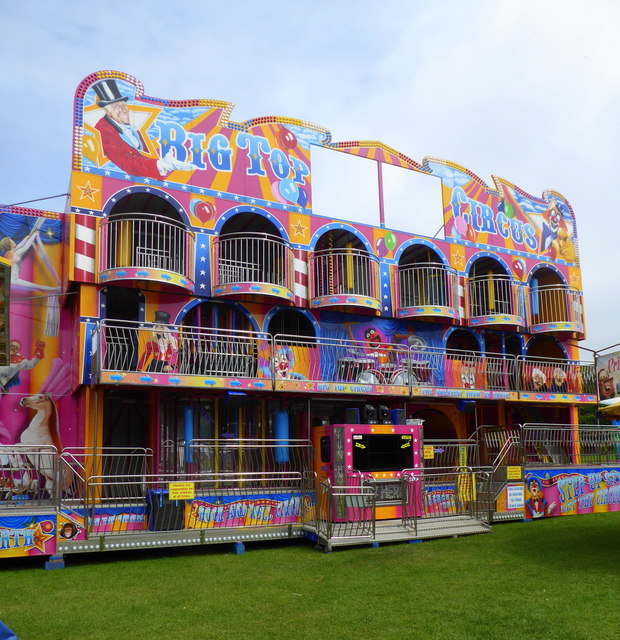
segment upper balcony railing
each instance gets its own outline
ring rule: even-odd
[[[289,244],[278,237],[263,233],[250,232],[229,234],[215,238],[213,246],[214,255],[213,284],[213,294],[218,297],[248,293],[272,297],[292,299],[293,279],[293,251]]]
[[[581,292],[575,288],[564,285],[544,285],[540,286],[530,286],[530,306],[531,314],[530,329],[532,333],[563,331],[575,331],[583,334],[583,317],[581,299]]]
[[[525,326],[525,316],[523,294],[523,285],[504,274],[490,274],[483,276],[470,277],[467,284],[468,290],[468,318],[470,326],[493,325],[502,325]]]
[[[458,301],[457,290],[458,278],[455,270],[442,264],[432,263],[408,265],[399,266],[397,272],[397,285],[398,299],[397,304],[399,317],[418,317],[425,316],[458,318]]]
[[[93,339],[92,380],[104,383],[120,384],[177,386],[329,393],[348,393],[503,399],[523,398],[534,401],[569,401],[576,396],[589,403],[596,400],[595,372],[593,363],[554,359],[531,358],[430,347],[411,347],[377,341],[347,340],[288,335],[271,336],[267,333],[181,326],[142,326],[137,323],[105,321],[97,326]]]
[[[309,265],[311,306],[315,307],[338,306],[351,306],[381,310],[381,303],[379,289],[379,261],[377,257],[359,249],[349,248],[336,248],[316,251],[310,257]]]
[[[193,270],[195,235],[181,223],[167,217],[142,213],[128,213],[121,216],[104,219],[99,227],[99,277],[101,281],[136,279],[147,280],[151,279],[179,285],[190,290],[194,287],[192,278]]]
[[[521,391],[534,396],[538,394],[596,394],[596,375],[594,363],[588,363],[571,360],[548,358],[537,358],[521,356],[518,359],[522,378]]]

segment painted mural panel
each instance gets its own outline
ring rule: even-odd
[[[215,200],[199,197],[203,195],[216,195],[219,199],[228,194],[233,202],[269,203],[297,207],[300,211],[310,206],[309,164],[310,160],[309,141],[318,135],[295,121],[280,124],[273,118],[261,118],[241,124],[227,122],[233,105],[225,102],[210,100],[172,101],[145,97],[140,83],[129,76],[117,73],[110,77],[107,71],[88,78],[78,92],[76,111],[80,114],[75,134],[81,143],[74,161],[74,168],[93,174],[165,186],[172,185],[181,190],[194,192],[196,196],[192,201],[192,212],[202,223],[212,219],[217,213]]]
[[[606,400],[620,396],[620,350],[612,353],[596,357],[596,364],[599,399]]]
[[[525,471],[525,511],[527,519],[539,519],[545,517],[609,512],[620,510],[620,470],[616,468],[580,468],[576,469],[551,469]]]
[[[63,231],[59,215],[49,212],[30,215],[24,210],[8,208],[0,213],[0,254],[11,265],[10,286],[11,306],[9,322],[9,361],[0,367],[0,445],[20,445],[23,450],[14,449],[0,457],[0,501],[23,505],[28,500],[43,500],[52,493],[55,472],[49,456],[32,448],[70,446],[78,444],[76,402],[71,395],[72,371],[66,355],[73,329],[71,313],[61,312],[62,282],[62,253]],[[58,416],[63,407],[67,409],[61,434]]]
[[[507,249],[513,252],[545,256],[552,260],[563,261],[570,264],[578,262],[575,225],[573,213],[565,199],[559,194],[546,193],[544,199],[530,196],[517,187],[507,182],[496,180],[498,189],[490,189],[473,173],[450,163],[429,161],[433,174],[441,176],[444,190],[444,226],[446,236],[459,242],[463,241]]]

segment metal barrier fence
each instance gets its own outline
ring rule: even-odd
[[[293,251],[289,244],[278,237],[263,233],[244,232],[223,235],[214,239],[214,286],[240,283],[262,283],[282,286],[290,290],[293,289],[292,267],[293,263]]]
[[[71,479],[63,474],[60,478],[60,488],[58,484],[58,453],[56,447],[49,445],[42,445],[38,446],[30,445],[14,444],[10,445],[0,445],[0,506],[1,510],[14,509],[29,509],[57,504],[58,493]]]
[[[179,222],[167,217],[143,213],[126,213],[102,220],[99,231],[99,270],[102,271],[126,267],[160,269],[180,274],[191,280],[193,271],[193,255],[195,238],[194,233]]]
[[[316,497],[316,527],[317,535],[326,542],[328,547],[339,540],[359,539],[361,541],[374,539],[376,522],[375,513],[376,496],[373,486],[361,484],[334,485],[326,478],[317,486]]]
[[[377,257],[368,253],[364,250],[351,248],[335,248],[333,249],[319,250],[310,255],[308,272],[310,276],[309,289],[310,298],[347,294],[369,297],[376,300],[380,298],[378,287],[379,261]]]
[[[472,467],[476,468],[480,465],[478,447],[476,443],[469,440],[453,439],[424,439],[423,444],[423,461],[425,469],[431,469],[435,470],[444,469],[448,471],[453,471],[461,467]]]
[[[429,263],[410,265],[399,265],[397,272],[398,285],[396,289],[399,295],[397,308],[405,308],[419,306],[435,306],[446,307],[454,309],[458,307],[457,298],[457,290],[458,278],[455,270],[442,264]]]
[[[519,425],[508,426],[481,425],[473,437],[478,436],[477,449],[479,453],[479,462],[481,466],[496,468],[502,466],[521,465],[523,460],[522,441],[521,429]]]
[[[292,472],[263,472],[251,474],[165,474],[118,478],[114,476],[93,476],[86,480],[86,496],[82,512],[87,534],[123,535],[144,531],[165,531],[191,529],[228,528],[301,524],[306,518],[313,517],[312,502],[303,474]],[[171,483],[191,483],[196,491],[192,500],[171,500],[168,490]]]
[[[418,470],[406,470],[400,478],[404,485],[402,495],[409,496],[408,500],[402,499],[402,523],[417,533],[419,524],[422,519],[451,518],[462,516],[489,524],[491,519],[492,501],[490,489],[490,473],[466,467],[462,467],[452,471],[428,469]],[[410,484],[419,485],[419,488],[411,487]]]
[[[608,428],[598,426],[576,425],[523,424],[523,441],[524,463],[537,466],[559,466],[575,464],[620,464],[620,427]]]

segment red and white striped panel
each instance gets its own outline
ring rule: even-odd
[[[308,298],[308,277],[307,252],[305,251],[294,249],[293,253],[294,253],[293,263],[294,269],[294,280],[293,287],[294,301],[296,306],[305,306]]]
[[[461,324],[463,324],[466,317],[466,303],[465,288],[467,285],[466,278],[460,275],[458,278],[457,290],[458,300],[458,311]]]
[[[75,222],[74,226],[75,240],[74,271],[74,280],[85,282],[95,282],[95,237],[96,217],[80,214],[75,214]]]

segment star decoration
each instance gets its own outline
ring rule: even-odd
[[[91,186],[90,181],[87,181],[84,186],[78,186],[78,189],[82,192],[81,199],[89,199],[95,201],[94,195],[101,190],[95,188]]]
[[[41,527],[41,523],[38,523],[33,533],[34,545],[39,550],[44,553],[45,551],[45,543],[54,536],[43,533]]]
[[[300,219],[297,223],[297,224],[293,225],[294,235],[296,236],[298,235],[303,236],[308,229],[308,227],[305,227],[302,223]]]

